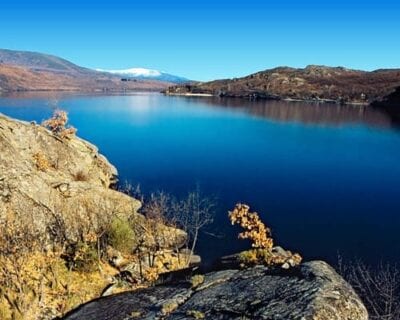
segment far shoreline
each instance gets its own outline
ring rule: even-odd
[[[289,102],[295,102],[314,103],[342,105],[349,105],[363,107],[372,107],[371,103],[365,102],[356,102],[358,101],[350,102],[346,102],[340,103],[334,100],[328,99],[305,99],[283,98],[269,98],[261,97],[251,98],[251,96],[224,96],[222,97],[217,95],[206,93],[182,93],[164,92],[160,92],[167,96],[190,97],[203,97],[208,98],[213,97],[217,98],[240,99],[251,100],[249,101],[262,100],[280,101]]]
[[[258,100],[285,101],[283,102],[301,102],[313,104],[323,104],[346,105],[357,107],[373,107],[371,103],[358,101],[350,102],[340,102],[329,99],[305,99],[283,98],[271,98],[259,96],[255,98],[248,96],[229,96],[229,95],[221,97],[217,95],[208,93],[192,93],[188,92],[184,93],[180,93],[168,92],[164,90],[154,89],[145,90],[141,89],[119,90],[91,90],[69,89],[36,89],[34,90],[0,90],[0,97],[21,96],[19,95],[30,94],[63,94],[102,95],[147,94],[161,94],[167,96],[188,97],[211,98],[218,98],[241,99],[253,101]]]

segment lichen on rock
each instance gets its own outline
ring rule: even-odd
[[[226,270],[214,272],[204,275],[204,282],[194,290],[190,284],[180,283],[172,283],[103,298],[90,302],[73,311],[66,316],[63,320],[75,320],[79,319],[94,320],[100,320],[111,319],[115,320],[132,319],[129,315],[133,306],[143,319],[192,319],[196,315],[206,319],[242,319],[329,320],[368,320],[368,314],[363,304],[352,288],[327,264],[321,261],[312,261],[300,265],[289,270],[280,269],[279,273],[272,272],[262,265],[243,270]]]

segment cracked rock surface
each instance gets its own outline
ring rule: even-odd
[[[165,284],[132,292],[119,294],[98,299],[85,304],[68,314],[64,319],[69,320],[85,319],[94,320],[163,319],[175,320],[184,319],[252,319],[287,320],[368,320],[368,314],[363,304],[350,285],[343,280],[329,265],[321,261],[311,261],[289,270],[280,269],[272,272],[263,266],[259,266],[243,270],[226,270],[210,273],[204,276],[204,282],[194,289],[188,282]]]

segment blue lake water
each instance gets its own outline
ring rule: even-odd
[[[226,213],[238,202],[245,202],[260,214],[272,231],[277,243],[287,248],[299,251],[307,259],[324,259],[334,263],[339,252],[346,257],[359,257],[369,262],[400,261],[400,131],[385,114],[359,107],[263,101],[253,102],[237,99],[195,98],[168,97],[156,94],[135,94],[123,96],[46,94],[26,94],[0,98],[0,112],[20,119],[41,121],[50,116],[55,104],[68,111],[71,124],[78,129],[78,135],[97,145],[102,153],[118,168],[121,181],[127,180],[141,185],[144,192],[163,190],[179,196],[195,188],[198,183],[204,194],[215,195],[218,199],[218,211],[210,231],[219,237],[203,234],[197,250],[208,263],[219,256],[237,251],[246,247],[247,243],[237,239],[237,229],[230,226]]]

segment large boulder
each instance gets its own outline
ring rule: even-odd
[[[75,320],[79,319],[92,320],[152,319],[248,319],[293,320],[368,320],[368,315],[365,307],[350,285],[343,280],[329,265],[321,261],[312,261],[288,270],[279,269],[272,271],[263,266],[258,266],[244,270],[224,270],[211,273],[204,276],[204,281],[195,287],[185,281],[159,285],[154,287],[97,299],[82,306],[65,316],[64,320]]]

